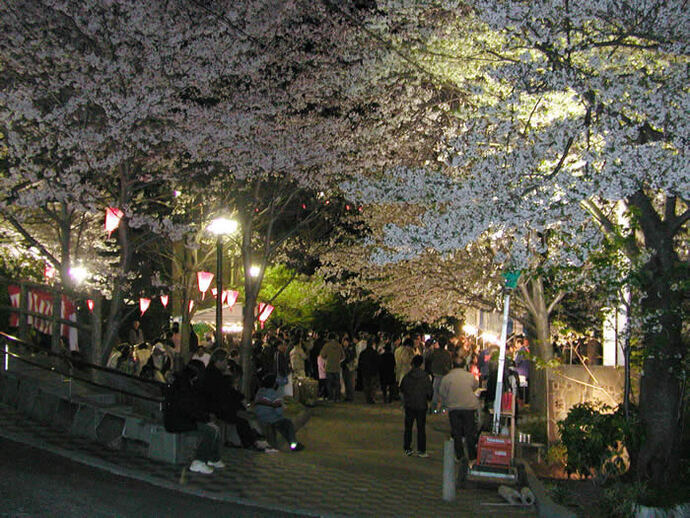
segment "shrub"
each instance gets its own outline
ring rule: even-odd
[[[636,415],[633,411],[630,419],[626,420],[621,406],[614,411],[608,405],[596,405],[586,402],[572,406],[565,420],[558,422],[561,441],[566,450],[566,470],[568,474],[576,473],[587,477],[594,476],[596,481],[603,481],[612,476],[617,476],[625,472],[629,466],[628,451],[632,450],[633,456],[638,451],[640,442],[639,432],[640,427],[636,426]]]
[[[567,452],[563,444],[559,442],[560,443],[555,443],[549,446],[546,453],[546,460],[545,458],[547,464],[554,464],[565,465]]]
[[[617,483],[605,490],[601,505],[603,512],[612,518],[627,518],[634,515],[634,510],[639,500],[645,497],[648,492],[647,486],[641,483]]]

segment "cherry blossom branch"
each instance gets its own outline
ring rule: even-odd
[[[49,250],[24,228],[24,226],[13,216],[5,211],[3,211],[3,216],[21,234],[31,246],[34,246],[39,249],[42,254],[57,268],[61,269],[61,263]]]

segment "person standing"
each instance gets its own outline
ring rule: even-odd
[[[329,394],[328,385],[328,381],[326,369],[326,359],[319,355],[318,355],[317,359],[318,375],[318,398],[323,400],[327,399]]]
[[[373,346],[374,338],[370,337],[367,341],[365,349],[359,354],[358,361],[358,365],[362,380],[363,389],[365,394],[366,402],[370,404],[375,403],[374,394],[376,386],[376,382],[379,372],[379,356]]]
[[[321,351],[320,355],[325,361],[325,367],[328,385],[328,396],[331,401],[338,401],[341,399],[340,378],[340,364],[345,357],[343,349],[336,337],[335,333],[330,332],[328,338]]]
[[[476,453],[476,434],[475,415],[480,406],[478,398],[474,391],[478,388],[478,382],[472,374],[465,369],[466,363],[466,357],[456,357],[454,367],[441,381],[439,389],[440,401],[448,410],[451,432],[454,441],[455,455],[458,460],[464,459],[463,453],[464,449],[463,444],[463,438],[466,444],[466,459],[472,459]]]
[[[171,333],[170,340],[175,354],[181,354],[181,341],[182,337],[181,335],[180,326],[178,322],[173,322],[171,329]]]
[[[398,347],[394,352],[396,371],[396,381],[399,386],[403,378],[412,368],[411,361],[415,355],[413,347],[414,343],[412,339],[408,337],[403,342],[402,346]]]
[[[137,345],[145,342],[145,338],[142,330],[140,326],[140,322],[137,320],[132,321],[132,327],[130,328],[128,336],[130,345]]]
[[[429,456],[426,450],[426,421],[427,405],[433,394],[432,382],[426,372],[422,369],[423,355],[415,355],[411,362],[411,369],[403,378],[400,384],[400,388],[404,404],[404,429],[403,446],[405,454],[410,456],[414,453],[411,447],[412,431],[413,425],[416,421],[417,433],[417,456],[425,458]]]
[[[305,366],[307,358],[307,354],[303,347],[302,342],[297,341],[292,349],[289,354],[290,364],[294,377],[298,378],[302,378],[306,377],[306,371]]]
[[[287,350],[287,345],[284,339],[279,339],[274,355],[274,362],[277,386],[277,390],[280,396],[283,397],[287,395],[292,396],[291,371],[290,359]]]
[[[379,375],[384,403],[390,403],[394,397],[395,377],[395,360],[390,343],[386,343],[379,359]]]
[[[429,357],[428,360],[433,381],[433,395],[431,408],[435,413],[438,409],[439,397],[439,388],[443,377],[450,372],[452,365],[451,355],[445,348],[445,344],[441,344],[439,341],[433,344],[434,348]]]
[[[355,379],[357,364],[357,357],[355,344],[346,336],[342,340],[341,344],[344,352],[344,357],[341,363],[342,373],[345,389],[345,401],[350,402],[354,401]]]

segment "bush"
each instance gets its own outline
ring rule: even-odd
[[[548,447],[545,460],[547,464],[552,464],[565,465],[567,452],[563,444],[559,442],[553,444]]]
[[[565,420],[557,422],[562,441],[566,451],[566,470],[568,474],[576,473],[586,477],[594,476],[596,481],[604,481],[612,476],[617,476],[625,472],[630,464],[628,452],[635,456],[639,448],[640,441],[639,432],[640,428],[637,424],[636,414],[631,411],[631,418],[627,421],[620,406],[614,411],[607,405],[597,405],[587,402],[572,406]]]
[[[646,485],[639,483],[617,483],[605,490],[601,505],[603,512],[612,518],[627,518],[634,515],[634,510],[639,500],[644,498],[648,493],[648,489]]]

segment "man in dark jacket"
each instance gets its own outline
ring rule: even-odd
[[[374,393],[376,386],[376,382],[379,372],[379,356],[373,347],[374,337],[368,337],[366,348],[359,354],[358,365],[359,371],[362,378],[363,387],[367,403],[371,404],[375,403],[374,397]]]
[[[422,369],[423,359],[422,355],[415,355],[412,360],[412,369],[402,379],[400,387],[405,409],[404,450],[406,455],[410,456],[414,453],[411,448],[412,426],[416,420],[417,432],[417,456],[422,457],[428,457],[426,450],[426,433],[425,429],[427,405],[433,394],[432,382],[426,372]]]
[[[199,361],[193,361],[176,375],[174,381],[166,390],[164,405],[164,421],[165,429],[169,432],[194,434],[199,436],[200,441],[195,454],[195,458],[189,467],[190,471],[205,474],[213,473],[214,469],[226,467],[220,457],[220,435],[218,427],[209,423],[210,417],[198,388],[198,384],[203,375],[204,369],[203,363]]]
[[[268,443],[260,438],[258,433],[253,429],[247,420],[237,413],[246,411],[243,394],[234,388],[232,378],[228,375],[227,352],[223,349],[216,349],[212,354],[200,387],[200,391],[207,411],[211,413],[224,422],[235,426],[242,447],[259,451],[266,451],[269,447]]]
[[[439,400],[438,390],[442,379],[452,368],[452,362],[451,355],[445,348],[445,343],[436,342],[433,346],[434,348],[430,355],[428,360],[429,366],[429,370],[433,379],[433,394],[431,408],[433,411],[437,411]]]
[[[387,343],[384,347],[384,351],[379,358],[379,373],[383,399],[385,403],[390,403],[395,395],[394,391],[395,383],[395,361],[393,352],[391,350],[391,345]]]

